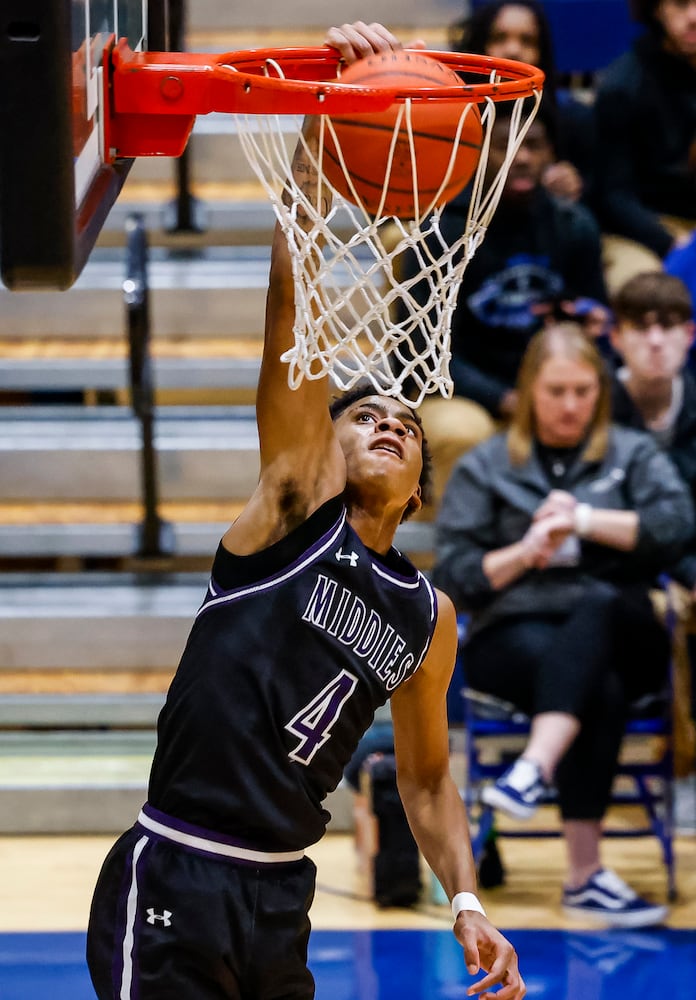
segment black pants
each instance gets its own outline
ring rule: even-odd
[[[464,668],[467,685],[514,703],[530,716],[546,712],[564,712],[576,716],[581,721],[581,731],[559,765],[555,778],[563,819],[601,819],[608,805],[630,702],[646,694],[659,692],[665,688],[670,654],[669,635],[654,616],[648,595],[627,595],[608,588],[589,595],[566,615],[531,615],[504,620],[475,633],[464,651]]]
[[[314,980],[306,965],[310,924],[307,914],[313,898],[316,868],[309,859],[261,869],[191,851],[149,835],[137,826],[120,838],[106,859],[97,884],[91,910],[87,943],[87,960],[98,1000],[250,1000],[310,1000],[314,995]]]

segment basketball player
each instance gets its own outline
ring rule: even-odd
[[[449,770],[445,698],[458,640],[453,606],[391,545],[399,521],[420,505],[426,477],[426,447],[417,415],[398,401],[371,393],[343,398],[330,414],[327,380],[304,381],[295,392],[288,389],[286,366],[278,358],[292,343],[295,306],[291,262],[283,234],[277,226],[272,249],[263,359],[257,401],[261,472],[256,491],[217,549],[210,583],[158,722],[158,741],[149,784],[149,799],[133,828],[121,837],[105,861],[92,902],[87,961],[100,1000],[218,1000],[222,998],[312,998],[315,986],[306,961],[315,868],[303,851],[323,835],[329,816],[321,802],[333,790],[376,709],[391,696],[399,785],[407,814],[422,851],[453,903],[455,929],[469,974],[487,971],[467,992],[492,998],[491,987],[502,983],[497,1000],[520,1000],[526,993],[512,945],[488,922],[478,901],[465,811]],[[330,30],[327,37],[349,63],[366,54],[401,47],[383,26],[358,24]],[[314,179],[300,156],[293,167],[308,191]]]

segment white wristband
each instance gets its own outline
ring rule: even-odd
[[[575,532],[579,538],[585,538],[590,532],[593,509],[591,505],[586,503],[579,503],[575,506],[574,513],[574,524]]]
[[[456,923],[458,915],[462,910],[469,910],[478,912],[485,916],[485,911],[477,896],[471,892],[463,891],[458,893],[453,897],[451,905],[452,909],[453,917]]]

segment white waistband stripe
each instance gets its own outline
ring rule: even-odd
[[[194,834],[186,833],[166,825],[150,817],[145,812],[141,811],[138,817],[138,823],[145,828],[169,840],[191,848],[226,857],[265,864],[287,863],[302,860],[305,851],[283,852],[265,852],[217,842]]]

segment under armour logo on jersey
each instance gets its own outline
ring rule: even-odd
[[[165,910],[160,914],[155,912],[154,908],[147,908],[147,924],[155,925],[158,921],[162,923],[165,928],[171,926],[172,911]]]
[[[336,561],[348,561],[351,567],[354,568],[358,565],[359,554],[353,551],[349,554],[344,555],[341,546],[335,554]]]

